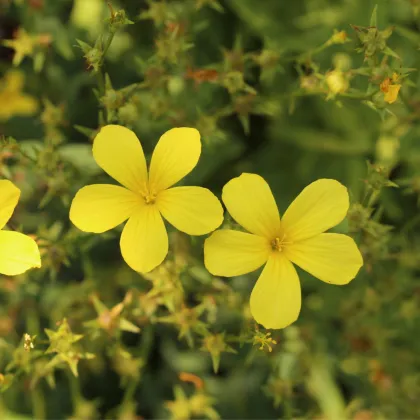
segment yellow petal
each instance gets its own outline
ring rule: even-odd
[[[13,103],[14,113],[15,113],[19,115],[31,115],[37,111],[38,107],[38,103],[35,99],[28,95],[24,94],[20,94],[19,96],[14,99],[14,105]]]
[[[279,235],[280,223],[280,215],[276,203],[269,186],[265,180],[259,175],[247,173],[244,173],[240,176],[232,179],[223,187],[222,199],[230,214],[235,220],[238,223],[250,232],[267,238],[272,239]]]
[[[291,262],[280,253],[272,253],[268,261],[251,294],[250,305],[251,312],[255,320],[266,328],[275,329],[284,328],[296,321],[299,315],[301,306],[301,292],[299,280],[297,273]]]
[[[164,223],[157,207],[153,205],[145,205],[131,216],[123,230],[120,243],[122,255],[127,264],[134,270],[142,273],[146,273],[152,270],[163,262],[168,252],[168,237]]]
[[[9,276],[21,274],[31,268],[37,267],[37,268],[41,267],[40,254],[36,242],[31,238],[21,233],[12,231],[0,231],[0,273]]]
[[[268,259],[271,249],[269,242],[266,238],[251,234],[232,230],[218,230],[211,235],[205,242],[204,247],[204,260],[207,270],[214,275],[229,277],[245,274],[254,271],[263,265]]]
[[[151,191],[156,193],[170,187],[187,175],[196,165],[199,159],[201,152],[201,146],[200,135],[197,129],[183,127],[172,129],[164,133],[159,140],[153,153],[150,166],[149,183]]]
[[[133,213],[137,209],[143,205],[141,197],[129,190],[120,186],[105,184],[101,185],[97,184],[84,187],[78,191],[72,202],[69,216],[74,225],[83,231],[87,232],[102,233],[115,227],[127,220]]]
[[[292,262],[319,279],[325,282],[340,285],[348,284],[357,274],[363,263],[363,258],[354,240],[347,235],[330,233],[324,233],[316,236],[288,246],[285,250],[285,254]]]
[[[0,229],[2,229],[11,217],[20,197],[20,191],[11,181],[7,180],[0,180]]]
[[[387,92],[384,95],[384,99],[387,103],[391,104],[395,102],[397,99],[401,85],[399,84],[392,85],[392,83],[388,88]]]
[[[190,235],[204,235],[214,230],[222,224],[223,220],[223,209],[217,197],[208,189],[199,187],[175,187],[161,192],[158,196],[156,203],[161,213],[165,219],[179,230]]]
[[[107,125],[101,129],[95,138],[93,146],[93,155],[99,166],[113,178],[129,189],[135,192],[146,192],[147,182],[147,168],[145,158],[142,147],[135,133],[125,127],[116,125]]]
[[[14,70],[8,72],[5,76],[5,90],[9,92],[16,93],[21,91],[23,87],[24,83],[24,76],[22,72]]]
[[[343,220],[347,213],[349,205],[349,198],[347,190],[342,184],[335,180],[329,179],[320,179],[307,186],[289,206],[282,219],[282,226],[285,232],[287,241],[298,241],[315,236],[335,226]]]

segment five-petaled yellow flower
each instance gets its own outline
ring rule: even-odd
[[[278,209],[270,188],[263,178],[255,174],[244,173],[228,182],[223,189],[222,199],[232,217],[250,233],[232,230],[218,230],[207,239],[204,246],[205,266],[212,274],[226,277],[242,275],[253,271],[266,264],[251,294],[250,305],[252,314],[256,321],[267,328],[283,328],[294,322],[298,317],[301,306],[301,293],[299,279],[292,262],[324,282],[340,285],[346,284],[355,277],[363,263],[362,257],[353,239],[343,234],[323,233],[338,224],[345,218],[349,205],[349,199],[347,189],[337,181],[329,179],[320,179],[307,186],[288,208],[281,220]]]
[[[0,121],[5,121],[16,115],[31,115],[37,111],[38,105],[37,101],[32,97],[22,92],[24,80],[22,73],[15,71],[11,71],[6,74],[4,78],[0,80]]]
[[[111,229],[128,219],[122,233],[120,243],[122,255],[129,266],[139,272],[149,272],[163,262],[168,252],[168,236],[162,217],[179,230],[191,235],[201,235],[211,232],[221,225],[223,218],[223,209],[218,199],[207,189],[200,187],[171,187],[192,171],[199,159],[201,151],[200,133],[194,128],[173,128],[162,135],[153,153],[148,172],[142,147],[136,135],[129,129],[115,125],[109,125],[102,128],[94,140],[93,149],[93,156],[100,167],[124,187],[113,185],[92,185],[84,187],[76,195],[70,208],[70,219],[80,229],[87,232],[101,233]]]
[[[35,267],[39,268],[41,265],[39,249],[35,241],[31,238],[21,233],[13,231],[1,230],[0,231],[0,273],[9,276],[21,274],[31,268]],[[0,229],[4,227],[12,215],[20,196],[20,191],[10,180],[0,180]]]

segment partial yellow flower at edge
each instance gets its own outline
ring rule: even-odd
[[[329,179],[320,179],[307,186],[288,208],[281,220],[275,200],[268,185],[263,178],[255,174],[244,174],[228,182],[223,189],[222,199],[232,217],[251,233],[228,230],[217,230],[205,242],[204,249],[205,267],[214,275],[230,277],[249,273],[265,265],[261,275],[252,292],[250,302],[251,312],[256,321],[266,328],[283,328],[291,324],[298,318],[301,306],[301,296],[299,279],[293,264],[297,265],[324,282],[340,285],[346,284],[354,278],[363,264],[363,259],[353,239],[346,235],[323,232],[338,224],[345,218],[349,205],[347,189],[337,181]]]
[[[199,187],[172,187],[195,168],[201,153],[200,133],[194,128],[174,128],[163,134],[155,148],[148,172],[146,161],[141,144],[134,132],[122,126],[109,125],[102,128],[94,140],[93,155],[99,166],[122,185],[92,185],[84,187],[75,195],[70,210],[70,219],[81,231],[99,233],[112,229],[128,219],[122,233],[120,243],[122,255],[129,266],[136,271],[145,273],[150,271],[162,263],[168,253],[168,237],[163,218],[179,230],[191,235],[203,235],[216,229],[223,222],[223,209],[218,199],[207,189]]]
[[[0,230],[0,273],[9,276],[21,274],[31,268],[37,268],[41,267],[40,253],[36,242],[31,238],[19,232]],[[0,229],[2,229],[10,218],[18,202],[20,194],[20,190],[11,182],[7,180],[0,180]]]
[[[22,73],[18,71],[11,71],[6,74],[4,78],[0,80],[0,102],[2,105],[0,108],[0,121],[5,121],[16,115],[20,115],[25,116],[34,114],[38,108],[38,102],[32,97],[22,92],[23,82],[24,84],[24,78]]]

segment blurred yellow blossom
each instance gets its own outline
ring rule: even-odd
[[[398,153],[400,146],[400,142],[398,138],[393,136],[388,136],[384,135],[379,138],[376,144],[376,155],[379,162],[386,165],[390,165],[394,163],[398,160]]]
[[[99,0],[76,0],[73,2],[73,6],[71,14],[71,21],[74,25],[87,31],[92,39],[99,34],[102,28],[105,15],[106,7],[106,2]]]
[[[346,32],[342,30],[342,31],[333,30],[335,31],[334,32],[330,39],[327,41],[328,45],[338,44],[342,44],[348,42],[348,36]]]
[[[336,94],[343,93],[348,90],[349,86],[349,82],[345,74],[340,70],[336,69],[331,71],[326,74],[325,78],[329,91],[329,96],[335,96]]]
[[[93,155],[96,161],[108,174],[121,183],[124,187],[106,184],[86,186],[77,193],[72,203],[70,211],[70,219],[78,228],[86,232],[102,233],[115,227],[128,219],[123,231],[120,242],[122,256],[130,267],[139,272],[149,272],[162,263],[168,252],[168,236],[162,216],[177,229],[190,235],[203,235],[216,229],[223,222],[223,209],[219,201],[210,190],[200,187],[189,187],[185,186],[170,188],[188,174],[197,165],[201,152],[200,132],[193,128],[174,128],[163,134],[155,148],[148,171],[142,147],[134,132],[122,126],[109,125],[102,128],[94,140]]]
[[[328,179],[320,179],[307,186],[288,208],[281,221],[277,206],[269,186],[263,178],[255,174],[243,173],[242,175],[229,181],[223,189],[222,199],[231,216],[250,233],[233,230],[217,230],[205,241],[204,250],[206,268],[214,275],[230,277],[248,273],[265,266],[251,294],[250,307],[254,319],[266,328],[283,328],[294,322],[298,317],[301,306],[301,293],[299,279],[292,262],[324,282],[340,285],[347,284],[355,277],[363,263],[363,259],[353,239],[346,235],[324,232],[340,223],[346,216],[349,205],[349,196],[346,188],[336,180]]]
[[[21,274],[31,268],[35,267],[39,268],[41,266],[40,255],[36,242],[30,237],[15,231],[0,230],[0,273],[8,276]],[[0,180],[0,229],[3,228],[11,217],[20,197],[20,191],[10,180]]]
[[[29,35],[23,28],[19,28],[15,34],[14,39],[6,40],[2,41],[3,45],[14,50],[15,54],[13,60],[13,66],[19,66],[23,59],[27,56],[31,56],[34,54],[36,46],[46,46],[50,44],[51,38],[49,34]]]
[[[17,71],[10,71],[5,75],[3,79],[0,79],[0,102],[2,105],[0,108],[0,121],[5,121],[16,115],[30,115],[35,113],[38,108],[38,102],[32,97],[22,92],[24,80],[23,74]]]
[[[384,94],[384,99],[387,103],[391,104],[395,102],[397,98],[402,84],[396,83],[399,79],[399,78],[398,74],[394,73],[393,74],[391,78],[387,77],[381,84],[380,87],[381,90]]]

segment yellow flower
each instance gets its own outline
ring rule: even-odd
[[[30,115],[36,112],[38,107],[38,104],[36,100],[30,96],[22,92],[23,82],[23,74],[17,71],[11,71],[6,74],[4,78],[0,80],[0,102],[2,105],[0,108],[0,121],[5,121],[16,115]]]
[[[339,44],[343,44],[347,42],[348,42],[348,36],[346,32],[344,31],[340,31],[334,30],[334,32],[330,39],[327,42],[328,45]]]
[[[3,45],[7,47],[11,48],[15,50],[15,54],[13,60],[13,65],[17,66],[21,63],[25,56],[30,56],[33,54],[35,45],[35,38],[27,34],[27,32],[21,27],[16,33],[15,39],[11,40],[7,40],[3,41]]]
[[[185,186],[170,188],[188,174],[197,164],[201,151],[200,133],[194,128],[174,128],[163,134],[155,148],[148,172],[145,158],[141,144],[134,133],[129,129],[115,125],[109,125],[102,128],[94,140],[93,149],[93,156],[100,167],[126,188],[114,185],[92,185],[84,187],[76,195],[70,208],[70,219],[80,229],[87,232],[101,233],[111,229],[128,219],[122,233],[120,243],[122,255],[129,266],[139,272],[149,272],[163,262],[168,252],[168,237],[162,217],[179,230],[191,235],[203,235],[216,229],[223,222],[223,209],[218,199],[207,189],[199,187],[189,187]]]
[[[21,274],[31,268],[35,267],[39,268],[41,266],[40,255],[36,242],[31,238],[21,233],[13,231],[0,230],[0,273],[9,276]],[[20,190],[11,182],[7,180],[0,180],[0,229],[2,229],[10,218],[18,202],[20,194]]]
[[[346,284],[355,277],[363,262],[362,257],[353,239],[343,234],[323,233],[338,224],[345,218],[349,205],[349,199],[347,189],[337,181],[329,179],[320,179],[307,186],[288,208],[281,221],[277,206],[269,186],[261,176],[246,173],[228,182],[223,189],[222,199],[232,217],[250,233],[231,230],[217,230],[205,242],[204,248],[205,266],[214,275],[230,277],[242,275],[253,271],[266,264],[251,294],[250,309],[255,320],[266,328],[283,328],[294,322],[298,317],[301,305],[301,293],[299,279],[292,262],[324,282],[340,285]]]
[[[349,87],[349,82],[345,75],[341,70],[336,69],[331,71],[326,74],[325,78],[329,91],[329,93],[333,96],[337,94],[346,92]]]
[[[388,77],[384,79],[384,81],[380,84],[380,88],[381,90],[384,94],[384,99],[387,103],[391,104],[395,102],[397,99],[401,85],[402,84],[394,83],[398,81],[399,77],[396,73],[394,73],[391,78]]]
[[[48,33],[35,35],[30,35],[22,28],[20,28],[16,31],[14,39],[9,39],[2,42],[3,45],[16,51],[13,60],[13,65],[18,67],[26,56],[33,56],[37,47],[44,47],[48,46],[51,42],[51,37]]]

